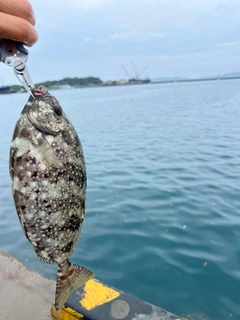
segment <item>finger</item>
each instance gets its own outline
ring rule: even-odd
[[[30,3],[26,0],[1,0],[0,3],[0,12],[15,16],[22,18],[26,20],[33,25],[35,25],[36,22],[34,12]]]
[[[12,39],[17,41],[26,43],[29,46],[33,45],[37,40],[38,36],[36,31],[32,24],[25,20],[21,18],[14,16],[13,16],[0,12],[0,38]]]

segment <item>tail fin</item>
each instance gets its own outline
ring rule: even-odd
[[[72,263],[68,262],[68,264],[67,269],[65,268],[61,268],[61,266],[58,267],[57,283],[56,287],[55,300],[55,307],[58,312],[61,309],[71,292],[81,286],[90,279],[94,277],[94,273],[90,270],[86,268],[72,264]],[[66,269],[66,270],[62,274],[62,269]]]

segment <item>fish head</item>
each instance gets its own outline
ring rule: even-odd
[[[30,96],[29,100],[26,106],[26,110],[25,111],[30,122],[38,131],[55,136],[60,132],[64,131],[68,126],[69,122],[67,117],[63,111],[59,103],[55,97],[51,95],[48,91],[44,86],[40,86],[40,87],[36,89],[34,88],[31,90],[34,97]]]

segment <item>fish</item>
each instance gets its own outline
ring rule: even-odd
[[[58,265],[55,298],[55,307],[57,311],[61,309],[70,293],[94,277],[94,273],[87,268],[73,264],[69,260],[80,237],[85,213],[86,187],[87,187],[86,166],[82,146],[78,136],[71,122],[64,112],[58,101],[43,85],[36,89],[32,89],[32,93],[22,111],[15,127],[10,148],[9,168],[11,180],[12,193],[18,217],[27,239],[31,244],[41,262]]]

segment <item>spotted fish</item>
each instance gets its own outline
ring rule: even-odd
[[[93,272],[86,268],[69,263],[69,259],[80,237],[85,211],[86,187],[86,167],[82,147],[77,134],[73,126],[63,111],[56,98],[49,94],[44,86],[32,90],[35,100],[31,95],[25,106],[15,127],[10,150],[10,174],[12,182],[12,191],[17,213],[26,237],[32,245],[39,259],[46,263],[56,263],[58,267],[55,301],[55,310],[60,310],[70,293],[94,276]]]

